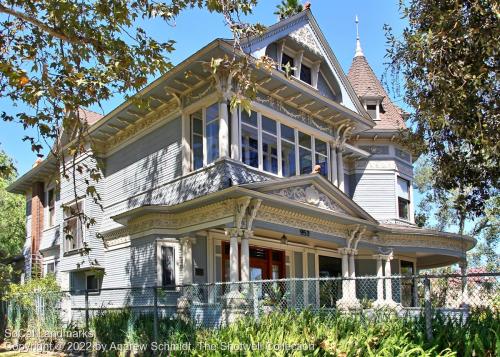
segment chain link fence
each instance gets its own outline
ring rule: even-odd
[[[396,276],[388,277],[357,277],[352,279],[334,278],[287,279],[229,283],[196,284],[181,286],[100,289],[96,291],[46,292],[33,294],[29,296],[17,296],[6,302],[6,314],[3,318],[9,331],[30,330],[56,331],[62,326],[70,326],[73,330],[92,331],[104,334],[112,334],[108,326],[118,326],[119,330],[143,331],[153,342],[166,327],[175,328],[172,322],[189,324],[194,327],[217,328],[228,324],[244,316],[250,316],[257,319],[270,312],[306,309],[323,312],[360,314],[369,318],[376,311],[383,310],[403,317],[424,316],[427,324],[428,338],[432,338],[432,322],[436,314],[455,318],[466,319],[471,309],[488,309],[498,312],[500,308],[500,273],[478,273],[465,276],[459,275]]]

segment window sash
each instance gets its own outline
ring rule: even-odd
[[[175,261],[175,248],[171,246],[161,246],[161,258],[162,280],[162,287],[175,288],[176,283],[175,276],[175,268],[176,270]]]
[[[84,229],[82,220],[78,213],[83,211],[82,202],[78,202],[77,204],[74,204],[69,207],[69,213],[67,210],[65,213],[64,226],[65,230],[63,235],[64,237],[64,251],[67,252],[80,249],[83,247],[83,243]],[[70,234],[71,238],[67,236]]]
[[[400,177],[398,177],[397,180],[397,196],[405,199],[409,201],[410,199],[409,185],[409,181]]]

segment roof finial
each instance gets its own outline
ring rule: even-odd
[[[360,42],[359,31],[359,22],[357,14],[355,18],[357,36],[356,37],[356,48],[355,57],[362,56],[364,56],[361,46]]]

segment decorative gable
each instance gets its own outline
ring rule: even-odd
[[[256,57],[266,54],[281,64],[281,55],[280,45],[295,47],[291,50],[295,52],[294,67],[299,68],[295,76],[300,77],[300,65],[302,58],[306,59],[310,56],[307,66],[312,73],[312,83],[308,83],[319,90],[324,96],[328,92],[328,88],[332,88],[333,94],[330,99],[337,101],[345,107],[361,115],[366,115],[363,107],[355,93],[317,23],[309,10],[305,10],[298,14],[270,26],[262,36],[252,38],[243,44],[244,49]],[[274,48],[269,51],[268,46]]]
[[[312,52],[321,57],[323,54],[321,47],[321,45],[315,35],[309,24],[307,24],[292,32],[287,36],[289,36],[303,46]]]
[[[314,185],[303,185],[305,186],[300,186],[280,189],[269,192],[271,194],[281,196],[291,200],[334,212],[338,212],[346,214],[347,212],[343,209],[335,202],[333,200],[323,193],[318,191]]]

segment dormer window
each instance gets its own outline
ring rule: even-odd
[[[366,100],[365,103],[365,108],[368,113],[373,120],[380,120],[380,113],[383,112],[381,106],[380,100],[375,100],[371,99],[373,100]]]
[[[310,85],[312,84],[312,75],[311,68],[302,63],[301,65],[300,74],[300,79]]]
[[[367,107],[367,111],[371,118],[373,119],[377,119],[377,105],[375,104],[368,104]]]
[[[286,72],[287,71],[286,68],[288,64],[289,66],[289,74],[293,74],[295,72],[291,69],[294,67],[294,59],[290,56],[285,53],[283,53],[282,58],[282,70]]]

